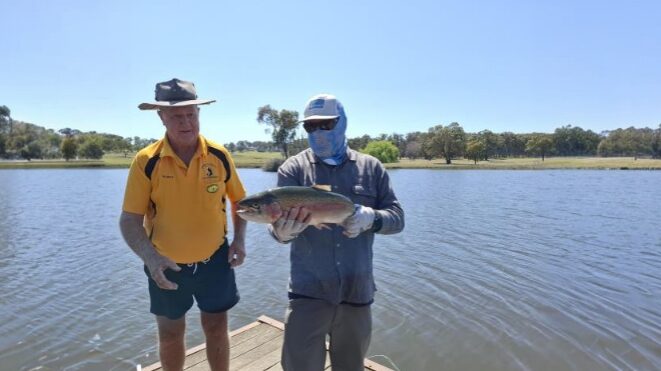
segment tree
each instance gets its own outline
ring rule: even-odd
[[[525,141],[522,136],[511,132],[505,132],[500,134],[498,153],[499,155],[507,157],[521,156],[525,154]]]
[[[414,159],[418,158],[422,156],[422,144],[418,141],[409,141],[411,142],[407,142],[406,147],[404,153],[403,151],[404,156],[410,159]]]
[[[404,153],[406,149],[406,144],[407,144],[405,136],[401,134],[394,133],[390,135],[385,139],[393,143],[398,149],[400,154]]]
[[[473,159],[475,164],[477,164],[478,159],[482,158],[486,147],[485,146],[483,141],[476,137],[473,137],[468,141],[466,151],[466,156],[471,159]]]
[[[300,134],[299,138],[295,139],[289,144],[289,148],[291,153],[298,153],[309,148],[309,144],[308,139],[306,135]]]
[[[357,150],[361,150],[367,146],[369,142],[373,140],[370,136],[366,134],[361,137],[357,137],[349,139],[348,140],[348,146],[353,149]]]
[[[5,132],[11,135],[12,131],[12,120],[10,115],[11,111],[10,110],[7,106],[3,105],[1,106],[0,107],[0,134]]]
[[[552,140],[548,134],[534,134],[531,138],[526,145],[526,151],[533,154],[540,154],[542,158],[542,161],[544,161],[546,155],[553,146]]]
[[[79,149],[78,153],[79,153],[80,157],[91,159],[101,159],[104,153],[101,145],[98,140],[89,140],[82,144]]]
[[[462,127],[458,123],[454,122],[447,126],[437,125],[429,130],[430,140],[428,143],[428,150],[435,156],[445,157],[446,164],[451,164],[451,159],[455,157],[463,155],[465,147],[465,133]]]
[[[377,158],[383,163],[388,163],[397,162],[399,155],[399,150],[392,142],[383,140],[385,141],[374,141],[369,143],[361,152],[366,153]]]
[[[34,141],[29,143],[22,148],[21,147],[20,153],[21,157],[29,161],[34,158],[41,158],[42,156],[42,148],[39,144],[38,142]]]
[[[602,156],[634,156],[634,160],[640,155],[654,155],[655,151],[654,147],[656,131],[649,128],[636,129],[633,126],[626,129],[617,129],[609,132],[607,137],[600,142],[598,148],[598,154]]]
[[[62,142],[60,148],[62,154],[66,161],[68,161],[73,158],[74,158],[77,152],[78,148],[78,146],[74,138],[65,138]]]
[[[236,145],[232,142],[224,144],[224,146],[227,150],[231,152],[235,152],[236,150]]]
[[[572,127],[570,124],[556,129],[553,135],[553,141],[555,150],[558,155],[564,156],[587,155],[591,155],[595,154],[599,143],[601,139],[599,135],[589,130],[586,131],[579,127]]]
[[[494,133],[489,130],[484,130],[476,134],[478,138],[482,143],[484,147],[484,149],[482,153],[484,161],[488,161],[491,154],[495,152],[497,147],[498,137]]]
[[[284,109],[279,112],[267,105],[258,108],[257,122],[269,126],[266,131],[271,133],[273,142],[280,148],[285,158],[289,158],[288,144],[295,139],[296,131],[298,124],[298,112],[294,111],[284,110]]]
[[[652,156],[655,158],[661,158],[661,124],[659,124],[659,128],[654,131],[654,133],[651,144]]]

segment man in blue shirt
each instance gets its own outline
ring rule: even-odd
[[[332,191],[349,197],[356,205],[355,213],[340,225],[333,225],[328,229],[308,228],[309,211],[304,208],[285,210],[280,218],[269,227],[274,238],[283,243],[291,243],[290,264],[289,306],[286,313],[282,363],[284,371],[320,371],[324,369],[326,335],[330,336],[330,357],[333,370],[363,370],[363,362],[371,337],[371,305],[374,298],[375,287],[372,262],[374,233],[391,234],[400,232],[404,226],[404,213],[394,193],[386,170],[376,158],[348,148],[346,135],[347,121],[342,104],[333,95],[321,94],[311,98],[306,105],[303,122],[311,147],[288,159],[278,170],[278,186],[298,186],[329,185]]]

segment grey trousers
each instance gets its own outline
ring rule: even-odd
[[[324,371],[326,352],[325,342],[327,333],[330,336],[330,359],[333,371],[364,371],[364,358],[370,343],[372,326],[371,309],[369,305],[357,307],[343,304],[335,305],[322,300],[304,299],[291,299],[285,315],[285,323],[284,340],[282,352],[282,366],[284,371]]]

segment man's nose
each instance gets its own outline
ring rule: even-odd
[[[184,116],[181,121],[180,124],[184,126],[188,127],[193,125],[194,121],[192,117]]]

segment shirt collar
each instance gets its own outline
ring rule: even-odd
[[[208,147],[206,141],[202,135],[198,135],[198,145],[194,157],[199,157],[200,155],[207,156],[208,154]],[[160,153],[160,157],[164,157],[168,156],[173,157],[178,157],[171,146],[167,137],[165,134],[163,141],[163,147]]]

